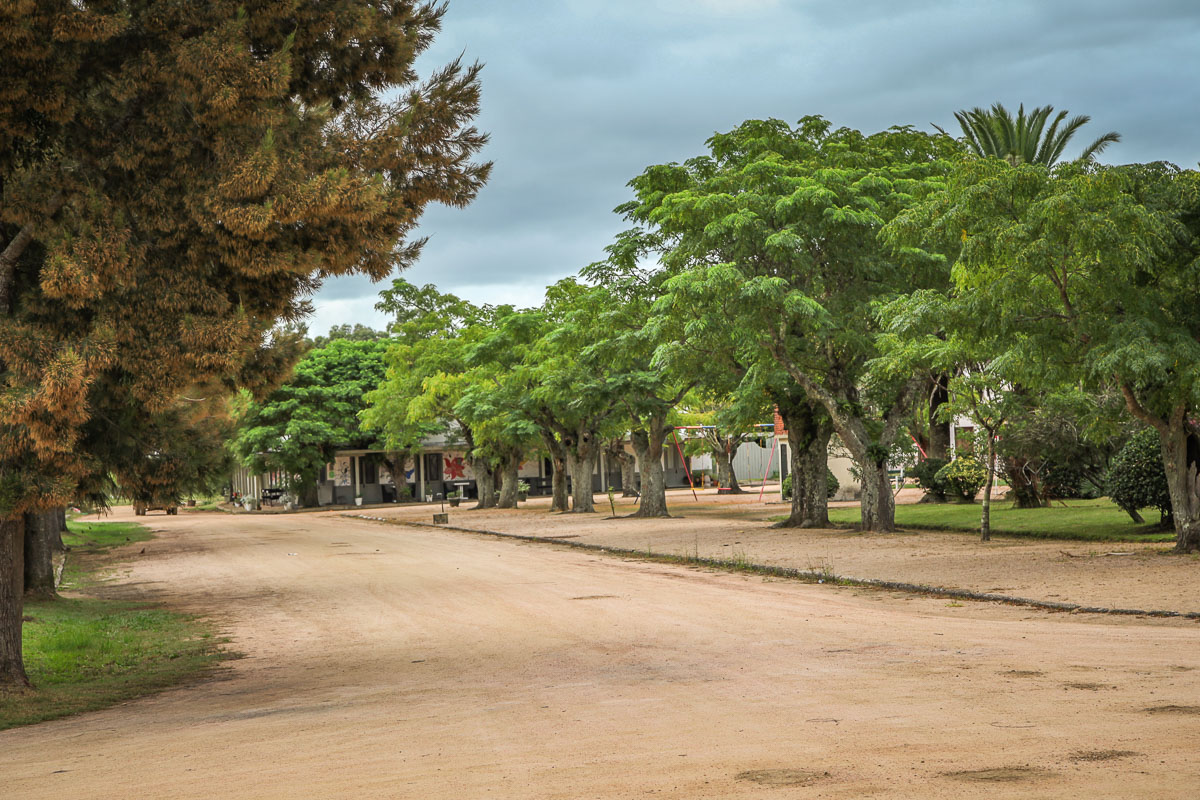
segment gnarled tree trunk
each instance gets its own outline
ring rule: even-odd
[[[24,522],[21,513],[9,516],[0,516],[0,689],[27,687],[29,683],[23,664],[22,651],[23,597],[24,571],[23,563],[24,543]]]
[[[1173,415],[1168,425],[1159,428],[1162,452],[1172,509],[1171,517],[1176,531],[1175,551],[1183,553],[1200,552],[1200,436],[1189,431],[1183,413]]]
[[[717,465],[718,481],[720,486],[735,494],[744,493],[738,482],[733,466],[733,460],[737,450],[737,445],[732,444],[733,437],[721,437],[719,447],[710,448],[710,452]]]
[[[552,463],[551,488],[552,490],[550,512],[568,512],[568,496],[566,454],[566,448],[551,431],[543,430],[541,437],[544,445]]]
[[[886,463],[863,458],[855,460],[862,474],[861,527],[863,531],[884,532],[895,532],[894,511],[894,498],[892,492],[892,486]]]
[[[827,490],[828,448],[832,433],[832,426],[828,416],[818,404],[802,400],[779,404],[779,413],[788,432],[789,465],[791,477],[791,509],[788,519],[777,523],[774,527],[822,528],[829,527]]]
[[[1039,495],[1036,484],[1030,478],[1025,468],[1027,462],[1023,458],[1015,456],[1008,456],[1003,459],[1005,476],[1007,477],[1015,507],[1025,509],[1042,507],[1043,503]]]
[[[58,536],[58,523],[59,517],[57,509],[34,512],[27,512],[24,516],[24,554],[23,558],[24,592],[28,598],[52,598],[56,596],[55,579],[53,561],[54,541]]]
[[[631,438],[637,458],[641,481],[641,500],[638,508],[633,517],[669,517],[665,492],[665,475],[662,463],[663,446],[667,435],[673,428],[665,423],[665,416],[652,416],[644,429],[639,428],[631,431]]]
[[[495,483],[495,473],[490,464],[482,460],[472,461],[471,466],[475,476],[478,495],[477,504],[472,508],[477,509],[483,509],[495,507],[497,503]]]
[[[625,451],[623,447],[618,459],[621,471],[622,497],[637,497],[640,492],[638,484],[636,456]]]
[[[501,487],[497,504],[497,508],[516,508],[518,504],[519,468],[521,459],[519,455],[507,458],[502,466],[501,473]]]
[[[582,429],[576,432],[569,441],[564,442],[571,481],[571,513],[591,513],[595,512],[592,480],[595,462],[598,451],[594,431]]]
[[[592,482],[594,461],[589,454],[584,457],[568,451],[567,460],[567,467],[570,473],[571,481],[571,513],[590,513],[595,511]]]

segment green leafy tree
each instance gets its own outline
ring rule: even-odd
[[[828,527],[827,500],[828,451],[833,429],[827,413],[792,380],[762,345],[761,330],[753,325],[731,324],[741,312],[739,273],[729,272],[726,286],[690,285],[676,280],[656,303],[654,312],[685,346],[662,347],[656,356],[672,363],[672,368],[695,377],[698,389],[707,397],[720,397],[734,419],[725,418],[723,428],[740,428],[772,418],[768,407],[773,405],[780,415],[789,434],[788,458],[794,491],[790,492],[791,507],[789,516],[775,527]],[[708,259],[717,263],[736,259],[742,240],[731,236],[726,241],[710,241]],[[655,229],[642,231],[642,249],[664,251],[665,242],[654,243]],[[624,209],[631,220],[644,220],[651,211],[647,204],[639,203]],[[688,259],[680,259],[673,268],[687,267]],[[719,445],[718,464],[726,451],[725,445]]]
[[[870,136],[848,129],[834,130],[820,117],[806,117],[794,128],[777,120],[751,121],[709,140],[711,154],[677,165],[651,167],[632,183],[638,198],[628,211],[660,236],[664,262],[677,271],[668,283],[670,301],[728,309],[727,322],[753,332],[772,359],[826,414],[863,474],[862,525],[867,530],[894,530],[894,511],[888,471],[888,455],[897,441],[919,385],[912,379],[871,379],[866,365],[876,355],[874,303],[926,285],[945,283],[944,261],[915,252],[895,256],[876,238],[881,227],[899,211],[940,187],[957,147],[947,138],[899,128]],[[718,324],[715,309],[706,317]]]
[[[382,294],[378,308],[396,317],[389,330],[393,338],[386,350],[386,373],[383,380],[366,394],[366,407],[360,412],[364,428],[377,434],[388,449],[416,451],[425,437],[439,432],[464,442],[465,458],[475,476],[478,493],[477,508],[494,507],[497,502],[495,478],[502,455],[489,447],[478,428],[480,420],[469,405],[463,403],[464,396],[482,376],[468,358],[475,345],[486,337],[497,309],[488,306],[478,307],[451,294],[440,293],[434,285],[419,287],[399,278]]]
[[[909,211],[894,227],[897,241],[944,247],[947,237],[963,243],[953,273],[958,293],[991,319],[999,334],[1020,343],[1027,355],[1022,361],[1030,387],[1054,387],[1073,379],[1096,391],[1110,389],[1122,395],[1130,414],[1158,431],[1172,503],[1177,551],[1200,550],[1200,439],[1192,423],[1200,393],[1200,317],[1193,297],[1200,236],[1200,176],[1162,163],[1112,168],[1075,164],[1050,169],[1031,165],[1012,166],[988,159],[960,164],[945,193]]]
[[[707,358],[686,340],[686,329],[678,327],[656,309],[670,272],[662,269],[640,267],[647,240],[636,231],[624,234],[609,248],[609,259],[589,266],[582,274],[601,285],[589,293],[594,301],[591,318],[597,334],[581,354],[585,363],[607,370],[629,428],[629,434],[640,474],[641,499],[634,517],[668,516],[663,451],[675,427],[671,418],[676,407],[700,379],[698,364],[706,363]]]
[[[20,655],[22,513],[68,502],[97,464],[78,445],[98,391],[120,394],[113,402],[163,409],[187,387],[214,378],[243,377],[276,319],[301,317],[312,292],[327,275],[362,273],[378,280],[417,257],[421,241],[408,239],[427,203],[468,203],[487,176],[489,166],[472,161],[486,138],[469,124],[479,105],[478,69],[455,62],[418,82],[412,66],[438,29],[444,7],[415,1],[340,0],[318,3],[182,3],[157,0],[135,3],[16,0],[0,7],[0,41],[7,55],[0,67],[0,365],[0,687],[27,683]]]
[[[983,541],[990,540],[991,493],[997,470],[997,444],[1009,423],[1022,409],[1019,394],[1013,390],[1013,370],[1020,365],[1023,354],[997,335],[987,319],[979,317],[957,294],[934,290],[922,290],[898,298],[883,308],[880,316],[889,326],[879,338],[880,357],[872,364],[877,374],[905,375],[925,372],[933,384],[950,375],[946,385],[947,399],[936,412],[950,420],[962,415],[972,422],[983,443],[983,463],[961,456],[933,471],[932,467],[943,459],[929,458],[919,477],[935,498],[951,491],[972,502],[981,485],[984,489],[981,507],[981,533]]]
[[[360,429],[358,414],[365,408],[364,394],[374,389],[383,378],[386,342],[345,339],[335,339],[325,346],[312,350],[297,363],[291,378],[261,402],[253,403],[239,422],[235,448],[246,464],[256,471],[280,471],[289,477],[289,487],[309,505],[315,505],[316,482],[322,466],[332,461],[337,449],[366,447],[373,443],[372,435]]]
[[[387,338],[387,332],[374,329],[359,323],[333,326],[327,336],[317,336],[312,341],[314,347],[323,347],[336,339],[345,339],[357,341],[373,341]]]
[[[1049,166],[1059,161],[1067,145],[1079,130],[1091,120],[1089,115],[1080,115],[1067,119],[1069,111],[1059,111],[1047,129],[1046,125],[1054,109],[1050,105],[1034,108],[1027,116],[1022,103],[1015,118],[1001,103],[996,103],[989,109],[975,108],[954,113],[969,149],[978,156],[1000,158],[1011,164],[1037,164]],[[1081,161],[1091,161],[1111,144],[1121,141],[1117,132],[1108,132],[1091,142],[1077,158]]]
[[[625,387],[614,376],[614,365],[601,357],[596,345],[612,333],[602,321],[613,309],[612,297],[604,289],[585,286],[573,278],[567,278],[548,288],[544,309],[552,323],[528,353],[534,387],[530,394],[530,402],[542,410],[542,420],[554,430],[552,445],[560,452],[570,478],[570,513],[590,513],[595,511],[592,478],[601,449],[621,426],[614,422]]]
[[[518,437],[536,434],[538,448],[549,456],[553,466],[550,512],[564,512],[570,509],[567,476],[567,441],[571,436],[575,410],[569,401],[548,389],[545,379],[549,365],[544,358],[553,350],[543,341],[561,322],[565,304],[560,299],[547,301],[542,308],[506,312],[497,316],[492,326],[467,352],[468,363],[478,366],[502,365],[503,369],[492,382],[471,393],[489,396],[498,418],[503,417],[506,428]]]

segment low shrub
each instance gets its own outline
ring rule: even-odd
[[[961,456],[940,469],[935,476],[936,480],[943,482],[946,487],[946,493],[955,495],[964,502],[973,502],[976,495],[985,484],[987,479],[987,469],[972,457]]]
[[[928,500],[945,503],[948,486],[937,477],[939,471],[951,462],[940,458],[926,458],[915,465],[910,469],[908,474],[916,478],[918,487],[923,489]]]
[[[1158,433],[1152,429],[1147,429],[1134,434],[1114,458],[1110,467],[1107,480],[1107,493],[1112,500],[1125,511],[1132,512],[1149,507],[1158,508],[1165,523],[1170,518],[1171,504]]]

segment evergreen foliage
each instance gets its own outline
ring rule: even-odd
[[[455,61],[420,81],[412,66],[437,32],[444,6],[401,0],[332,0],[320,3],[204,2],[79,3],[72,0],[15,0],[0,6],[0,198],[0,526],[0,555],[19,534],[20,512],[62,504],[106,464],[82,447],[95,408],[134,409],[137,415],[161,412],[192,386],[211,384],[265,391],[276,380],[269,332],[279,319],[295,321],[310,308],[308,298],[327,276],[358,274],[380,279],[417,258],[422,241],[410,237],[425,206],[437,202],[460,206],[474,198],[490,168],[473,160],[487,138],[471,125],[479,101],[478,67]],[[0,686],[25,683],[19,652],[20,613],[9,608],[10,560],[0,557]]]
[[[1159,437],[1153,429],[1144,429],[1134,434],[1114,458],[1107,477],[1107,492],[1110,499],[1127,512],[1135,512],[1147,507],[1159,510],[1164,522],[1169,522],[1171,514],[1171,500],[1163,463]]]

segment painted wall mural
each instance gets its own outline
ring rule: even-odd
[[[347,456],[341,456],[336,458],[335,463],[335,484],[338,486],[351,486],[353,483],[351,461],[351,457]]]

